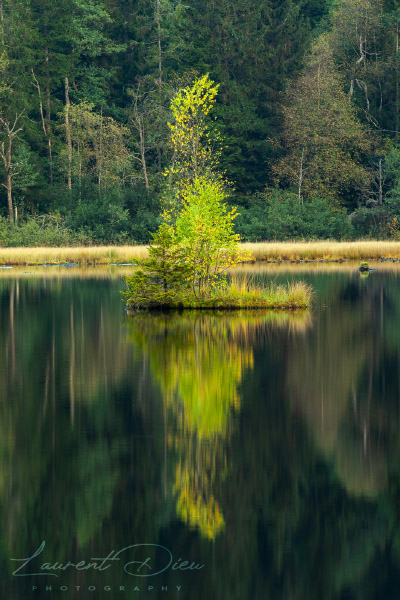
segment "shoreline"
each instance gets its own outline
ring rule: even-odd
[[[50,279],[55,278],[67,278],[122,279],[135,271],[135,266],[121,266],[109,264],[98,264],[79,264],[74,267],[66,267],[61,264],[57,264],[45,266],[41,265],[24,265],[0,266],[0,279],[19,278],[33,278],[38,277]],[[360,262],[353,260],[347,261],[302,262],[290,261],[261,261],[249,263],[243,263],[236,266],[230,273],[234,273],[240,276],[252,277],[257,274],[263,273],[271,277],[282,276],[287,279],[293,276],[313,275],[332,273],[350,273],[359,274]],[[375,260],[370,262],[370,266],[375,268],[376,273],[389,272],[400,275],[400,264],[385,260],[381,262]]]
[[[322,241],[308,242],[277,242],[243,243],[244,248],[251,250],[253,257],[252,263],[295,263],[304,264],[317,262],[322,263],[347,262],[353,260],[357,260],[389,262],[400,262],[400,241],[362,241],[351,242]],[[75,266],[75,264],[92,266],[134,266],[148,257],[148,246],[123,245],[119,246],[46,247],[15,247],[0,248],[0,266],[33,266],[37,265],[62,266]]]
[[[244,305],[233,305],[227,304],[226,306],[220,305],[213,306],[212,304],[206,305],[199,304],[194,306],[176,305],[162,305],[150,307],[134,308],[126,307],[126,313],[130,316],[142,314],[169,314],[173,313],[180,314],[187,311],[193,312],[198,311],[204,314],[208,312],[212,314],[219,312],[223,313],[228,312],[237,312],[242,311],[246,312],[253,311],[257,313],[264,311],[281,313],[286,312],[294,314],[298,313],[302,313],[310,310],[310,304],[298,306],[290,304],[286,306],[278,306],[274,305],[270,306]]]

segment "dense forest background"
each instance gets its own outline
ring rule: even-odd
[[[210,120],[213,129],[224,138],[221,166],[230,185],[230,202],[241,207],[236,229],[248,240],[378,237],[400,239],[400,182],[399,115],[400,103],[399,44],[400,0],[140,0],[0,0],[0,245],[108,242],[147,242],[158,225],[158,217],[168,178],[164,175],[174,158],[169,142],[170,103],[176,92],[206,72],[219,86],[217,105]]]

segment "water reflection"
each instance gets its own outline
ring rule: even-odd
[[[212,540],[225,529],[225,521],[215,493],[220,489],[228,469],[227,445],[231,436],[235,414],[240,410],[241,400],[238,389],[245,373],[253,368],[253,346],[266,337],[271,327],[286,327],[290,331],[305,330],[310,321],[310,314],[305,311],[294,313],[280,311],[263,313],[246,311],[220,314],[188,311],[182,314],[153,315],[133,315],[129,321],[129,338],[148,360],[153,376],[162,389],[164,403],[171,414],[168,430],[173,432],[168,443],[178,454],[173,490],[177,497],[176,501],[177,513],[183,521],[193,528],[197,528],[203,536]]]
[[[107,280],[1,278],[0,283],[0,596],[12,600],[32,596],[31,586],[40,583],[36,598],[50,597],[43,586],[56,584],[48,578],[13,578],[10,557],[26,557],[46,539],[43,561],[78,561],[135,543],[155,542],[171,549],[175,558],[184,557],[207,565],[201,573],[167,572],[154,582],[154,598],[176,597],[178,584],[191,600],[265,598],[290,600],[395,599],[400,582],[400,369],[400,277],[396,272],[372,273],[366,280],[355,271],[301,275],[316,288],[317,301],[312,314],[258,313],[147,315],[127,317],[119,294],[120,282]],[[120,597],[119,585],[131,591],[137,582],[115,565],[104,573],[67,570],[56,583],[69,586],[71,597],[81,585],[81,598],[94,598],[87,586],[112,587],[109,597]],[[154,549],[148,552],[154,569],[163,561]]]
[[[396,299],[389,291],[375,281],[358,281],[355,276],[351,283],[337,292],[337,299],[330,309],[321,315],[318,330],[303,340],[301,349],[295,342],[291,368],[288,374],[288,388],[293,406],[305,419],[319,448],[334,463],[339,477],[349,492],[358,495],[375,496],[386,486],[387,480],[384,441],[389,415],[387,401],[390,383],[395,373],[388,373],[387,365],[388,334],[392,337],[393,317]]]

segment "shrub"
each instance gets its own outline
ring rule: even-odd
[[[354,233],[351,223],[344,209],[332,205],[332,201],[321,199],[310,199],[301,203],[295,194],[276,190],[270,191],[251,200],[249,208],[242,211],[237,223],[237,230],[245,240],[253,242],[268,240],[325,239],[348,239],[353,237]]]
[[[64,226],[60,221],[59,215],[43,215],[38,219],[29,218],[20,222],[18,226],[11,223],[8,218],[0,217],[0,247],[14,247],[57,246],[82,245],[90,243],[90,238],[85,234],[81,232],[73,232]]]
[[[370,237],[380,239],[389,239],[400,240],[400,199],[397,197],[389,197],[383,204],[370,207],[363,206],[356,210],[351,216],[351,220],[356,233],[360,237]]]

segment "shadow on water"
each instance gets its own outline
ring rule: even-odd
[[[70,597],[79,592],[81,598],[139,596],[228,600],[253,598],[290,599],[395,598],[400,581],[400,408],[400,278],[396,272],[377,272],[364,279],[355,271],[301,274],[317,290],[313,313],[255,312],[126,315],[119,295],[120,281],[7,277],[0,280],[0,553],[0,595],[11,600],[24,597]],[[108,561],[106,570],[73,566],[134,544],[157,544],[124,551],[119,561]],[[132,560],[138,569],[146,557],[150,560],[141,573],[163,571],[150,579],[129,575],[122,567]],[[46,547],[20,571],[29,577],[14,577],[11,572],[23,564],[9,559],[30,557],[45,539]],[[202,569],[178,568],[183,560],[206,566]],[[177,569],[165,568],[167,551],[172,553]],[[54,570],[54,562],[74,564]]]

